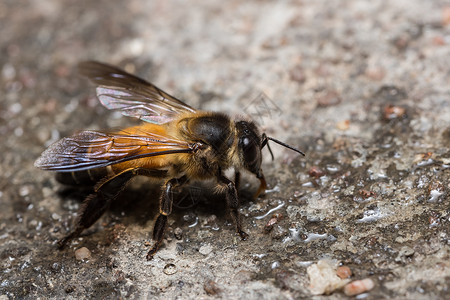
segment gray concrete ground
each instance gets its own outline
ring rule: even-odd
[[[85,299],[90,298],[155,299],[295,299],[312,297],[307,267],[325,258],[350,268],[353,280],[370,278],[376,286],[358,299],[448,299],[450,276],[449,245],[450,223],[449,201],[450,135],[450,2],[446,1],[136,1],[31,1],[17,0],[0,2],[0,154],[0,299]],[[102,219],[64,251],[57,251],[55,242],[69,231],[86,191],[60,186],[51,173],[33,168],[33,162],[50,143],[81,129],[114,128],[138,123],[134,120],[109,112],[95,100],[93,86],[76,74],[76,63],[92,59],[115,64],[153,82],[197,108],[253,117],[268,134],[306,151],[306,158],[272,143],[275,161],[265,149],[264,170],[271,190],[255,201],[250,197],[258,182],[248,175],[241,187],[243,223],[251,238],[242,242],[235,234],[222,195],[212,195],[208,186],[191,186],[178,196],[163,246],[151,262],[144,259],[158,203],[158,187],[141,178],[132,183]],[[85,246],[91,258],[77,261],[75,251]],[[339,299],[348,297],[338,290],[329,295],[315,298]],[[265,228],[276,213],[272,230]]]

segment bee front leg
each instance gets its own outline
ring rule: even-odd
[[[181,186],[187,182],[187,176],[183,176],[179,178],[173,178],[167,181],[163,187],[163,191],[160,200],[160,212],[156,220],[153,231],[153,235],[152,237],[155,242],[154,246],[150,250],[147,254],[147,260],[151,260],[161,244],[163,239],[168,215],[170,215],[172,211],[173,197],[172,189]]]
[[[248,238],[248,234],[242,230],[240,219],[239,208],[240,204],[237,191],[235,184],[230,180],[221,174],[220,174],[218,178],[218,182],[225,187],[226,191],[226,198],[228,206],[230,210],[231,215],[235,223],[237,232],[240,236],[242,240],[246,240]]]

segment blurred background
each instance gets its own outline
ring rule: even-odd
[[[324,257],[351,267],[354,279],[371,278],[376,286],[366,295],[370,298],[444,298],[448,293],[450,273],[449,255],[450,75],[450,2],[446,1],[176,1],[142,1],[9,0],[0,2],[0,258],[0,299],[63,298],[246,298],[289,299],[311,296],[306,268]],[[118,66],[145,79],[196,108],[219,111],[256,120],[263,131],[308,153],[305,158],[274,144],[275,161],[266,153],[264,168],[270,191],[260,199],[244,198],[242,212],[250,241],[239,242],[223,205],[214,201],[172,214],[165,244],[151,263],[144,259],[157,206],[153,190],[137,183],[114,210],[101,219],[87,235],[62,252],[53,244],[70,228],[82,199],[77,190],[65,191],[49,173],[34,168],[33,162],[48,145],[78,130],[122,127],[139,123],[106,110],[95,97],[94,87],[77,73],[79,61],[96,60]],[[87,246],[90,259],[76,260],[74,251]],[[246,176],[243,190],[254,188],[255,180]],[[337,290],[330,298],[343,298],[343,293]],[[275,217],[275,226],[262,230]]]

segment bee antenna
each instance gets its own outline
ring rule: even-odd
[[[266,144],[271,154],[273,161],[274,157],[273,154],[269,146],[268,141],[269,140],[270,140],[289,149],[294,151],[304,156],[306,155],[302,152],[302,151],[291,146],[285,143],[271,137],[269,137],[264,133],[263,132],[262,139],[262,143],[261,150]]]
[[[274,156],[272,151],[268,143],[268,138],[266,134],[264,132],[262,135],[262,142],[261,149],[265,147],[267,144],[267,147],[271,155],[272,161],[274,160]]]

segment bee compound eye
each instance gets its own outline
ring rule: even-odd
[[[247,169],[253,173],[257,173],[260,167],[261,161],[261,156],[260,147],[258,143],[254,140],[248,137],[242,137],[240,141],[240,145],[244,162],[245,165]]]

